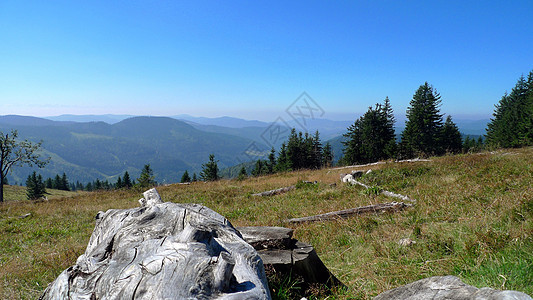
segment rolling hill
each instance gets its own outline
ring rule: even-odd
[[[185,170],[198,173],[201,169],[201,164],[206,162],[210,153],[214,153],[220,168],[236,165],[249,156],[239,157],[253,141],[249,139],[227,134],[201,131],[188,124],[172,118],[162,117],[134,117],[112,124],[101,122],[61,122],[31,117],[13,116],[2,116],[0,120],[0,131],[18,130],[20,138],[36,142],[42,140],[44,153],[52,158],[50,164],[38,172],[46,178],[65,172],[70,181],[88,182],[97,178],[113,180],[127,170],[133,178],[137,177],[143,165],[149,163],[154,171],[156,180],[160,182],[177,182]],[[11,183],[22,183],[32,170],[28,167],[14,169],[8,178]],[[268,147],[256,142],[255,145],[266,151]]]

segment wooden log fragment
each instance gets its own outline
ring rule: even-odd
[[[360,214],[381,212],[390,211],[397,211],[412,205],[401,202],[390,202],[392,203],[387,203],[372,205],[365,206],[349,209],[321,214],[312,216],[296,218],[290,219],[285,222],[292,223],[297,223],[312,222],[345,218]]]
[[[267,191],[259,193],[252,194],[252,196],[270,196],[279,194],[287,192],[292,190],[296,188],[295,184],[294,186],[290,186],[272,190]]]

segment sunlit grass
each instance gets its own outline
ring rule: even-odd
[[[481,287],[514,289],[533,294],[533,257],[533,147],[479,154],[450,156],[435,158],[429,162],[405,163],[389,163],[364,168],[374,170],[360,180],[372,186],[406,195],[417,200],[416,205],[401,212],[369,215],[333,221],[293,225],[284,222],[287,218],[308,216],[332,211],[397,200],[365,191],[360,187],[341,184],[338,175],[351,169],[290,172],[240,181],[232,180],[186,185],[173,185],[157,187],[164,201],[201,203],[227,217],[235,226],[254,225],[291,227],[295,229],[295,237],[314,246],[321,258],[334,274],[349,287],[348,291],[337,291],[334,297],[341,299],[355,298],[369,299],[383,291],[424,277],[450,274],[458,276],[466,282]],[[93,228],[96,213],[107,209],[136,207],[143,191],[137,190],[56,195],[48,195],[49,201],[35,202],[25,200],[24,187],[9,187],[6,191],[8,201],[0,206],[0,295],[6,299],[35,299],[60,272],[75,263],[77,257],[83,253]],[[294,191],[270,197],[254,197],[253,193],[316,180],[318,185],[299,185]],[[417,243],[407,248],[397,244],[401,238],[410,238]],[[30,217],[18,218],[30,212]]]

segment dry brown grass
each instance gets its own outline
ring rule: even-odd
[[[385,290],[428,276],[454,274],[471,284],[501,288],[503,275],[506,279],[504,288],[521,290],[531,294],[533,278],[533,221],[533,147],[488,153],[440,157],[430,162],[406,163],[390,163],[362,168],[375,170],[363,179],[368,185],[374,185],[415,198],[418,203],[412,208],[396,214],[376,214],[335,221],[294,225],[296,238],[312,244],[331,271],[349,287],[349,291],[336,291],[333,298],[346,299],[351,298],[368,299]],[[122,191],[86,193],[58,198],[45,202],[11,201],[0,206],[0,295],[6,299],[22,299],[37,298],[42,291],[61,271],[74,263],[77,257],[83,253],[93,228],[96,213],[107,209],[136,207],[142,191]],[[340,184],[339,174],[348,170],[299,171],[243,180],[222,180],[217,182],[157,187],[164,201],[201,203],[227,217],[234,225],[257,225],[290,226],[282,221],[289,218],[305,216],[394,200],[381,196],[369,195],[359,187]],[[269,197],[255,197],[250,194],[295,184],[301,180],[319,181],[318,185],[303,186],[288,193]],[[418,243],[411,247],[402,247],[397,244],[398,239],[410,237]],[[31,217],[22,219],[17,217],[31,212]]]

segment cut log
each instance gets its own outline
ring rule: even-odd
[[[256,250],[242,239],[241,235],[224,217],[204,206],[192,204],[163,203],[156,190],[153,189],[144,193],[144,198],[140,200],[142,207],[122,210],[114,209],[98,213],[94,230],[84,254],[79,257],[75,265],[62,272],[54,282],[49,285],[40,299],[270,299],[270,295],[263,264]]]
[[[401,202],[393,202],[389,203],[386,203],[366,206],[326,213],[312,216],[297,218],[290,219],[285,222],[292,223],[296,223],[313,222],[320,221],[337,219],[342,218],[347,218],[356,215],[368,213],[372,213],[390,211],[396,211],[401,210],[412,205]]]

